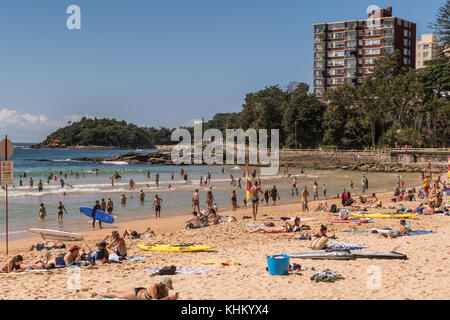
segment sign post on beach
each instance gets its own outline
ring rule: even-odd
[[[6,227],[5,237],[6,241],[6,255],[8,255],[8,184],[14,184],[13,169],[13,162],[8,160],[12,155],[14,151],[13,145],[10,140],[9,141],[6,134],[5,139],[0,142],[0,157],[4,159],[1,163],[1,182],[5,187],[6,197],[5,195]]]

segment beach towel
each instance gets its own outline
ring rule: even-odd
[[[148,259],[147,257],[131,256],[129,258],[128,256],[126,260],[129,261],[139,261]]]
[[[224,266],[228,266],[239,265],[241,264],[239,262],[235,262],[230,260],[206,260],[201,263],[209,265],[210,264],[220,264]]]
[[[420,235],[433,234],[437,232],[432,231],[420,230],[416,230],[418,231],[411,231],[410,234],[411,236],[416,235]]]
[[[194,268],[176,268],[176,274],[192,274],[190,275],[197,274],[195,275],[205,273],[215,271],[210,269]],[[157,268],[150,269],[146,269],[143,271],[148,272],[154,274],[158,274],[159,270],[161,270],[161,267],[157,267]]]
[[[126,300],[124,299],[118,298],[104,297],[98,297],[99,299],[104,300]]]
[[[264,224],[256,223],[248,223],[246,224],[245,225],[245,226],[252,227],[264,227]]]
[[[289,232],[282,230],[273,230],[271,231],[265,231],[264,234],[278,234],[287,233],[291,233],[293,232]]]
[[[357,230],[343,230],[343,232],[352,233],[369,233],[369,231]]]

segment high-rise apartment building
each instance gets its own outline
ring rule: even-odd
[[[416,69],[425,68],[425,61],[435,59],[439,57],[440,53],[439,45],[437,36],[433,34],[423,34],[420,40],[417,40],[416,51]]]
[[[392,53],[396,50],[401,51],[403,64],[415,68],[416,58],[416,24],[406,20],[392,16],[392,6],[385,9],[379,9],[371,10],[368,14],[368,19],[362,20],[353,20],[338,22],[314,24],[314,92],[318,97],[322,97],[327,89],[333,88],[347,84],[359,86],[364,84],[364,79],[372,73],[375,60],[385,52]]]

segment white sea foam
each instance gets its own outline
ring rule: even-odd
[[[101,161],[102,164],[115,165],[128,165],[128,163],[124,161]]]

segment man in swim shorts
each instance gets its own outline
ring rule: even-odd
[[[57,217],[58,223],[61,223],[62,225],[63,219],[63,213],[64,211],[67,215],[67,212],[64,206],[61,201],[60,201],[57,207],[58,212]]]
[[[198,189],[196,189],[192,197],[192,201],[193,211],[195,211],[200,212],[199,201],[199,196]],[[197,207],[197,211],[196,209]]]
[[[186,229],[196,229],[201,227],[200,223],[200,219],[198,218],[198,214],[195,210],[192,214],[192,217],[186,221]]]
[[[96,212],[97,210],[101,210],[101,208],[99,200],[96,200],[95,205],[93,208],[92,214],[93,222],[93,228],[95,228],[95,224],[96,218],[95,220]],[[101,228],[101,222],[99,219],[99,226],[101,230],[102,226]]]
[[[253,220],[256,221],[257,214],[258,210],[259,202],[259,193],[264,194],[258,184],[258,182],[254,182],[254,184],[251,188],[250,190],[251,196],[252,205],[253,215]]]
[[[161,205],[162,201],[164,200],[157,195],[155,195],[155,196],[152,207],[154,207],[155,211],[155,217],[157,218],[159,217],[160,219]]]

